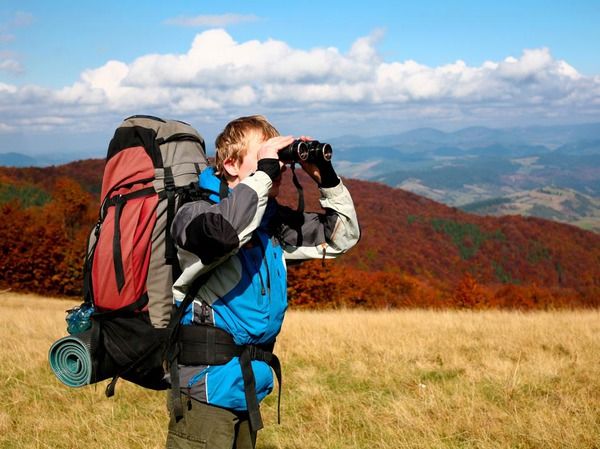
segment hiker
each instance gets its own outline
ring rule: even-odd
[[[206,168],[200,175],[200,186],[210,192],[210,198],[185,204],[177,213],[171,229],[177,245],[182,273],[173,285],[174,301],[179,305],[198,278],[202,279],[194,300],[184,315],[182,330],[220,331],[207,339],[219,342],[229,338],[244,351],[223,364],[204,364],[190,363],[194,355],[186,357],[185,344],[180,355],[177,379],[171,376],[172,389],[179,385],[183,405],[183,419],[176,419],[174,399],[169,400],[171,415],[166,448],[255,448],[256,433],[262,426],[258,404],[274,388],[273,369],[280,379],[279,362],[272,352],[275,340],[280,331],[287,305],[286,259],[299,261],[314,258],[331,258],[342,254],[357,243],[360,232],[351,195],[336,174],[330,161],[320,158],[315,163],[301,162],[302,168],[319,186],[324,213],[306,213],[279,205],[276,200],[285,166],[279,157],[279,151],[296,141],[292,136],[283,136],[262,116],[240,117],[230,122],[216,139],[215,167]],[[199,345],[196,352],[205,351],[207,346]]]

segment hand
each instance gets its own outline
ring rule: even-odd
[[[321,176],[320,171],[318,167],[315,163],[303,161],[299,161],[302,168],[316,183],[321,184]],[[314,140],[311,136],[302,136],[298,139],[305,141],[309,141]]]
[[[294,141],[294,136],[276,136],[265,141],[260,147],[257,154],[257,160],[266,159],[277,159],[279,158],[278,154],[279,150],[290,144]]]
[[[322,183],[321,182],[321,176],[320,171],[316,164],[310,162],[300,161],[301,168],[318,184]]]

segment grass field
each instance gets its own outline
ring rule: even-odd
[[[276,424],[276,395],[268,397],[262,408],[266,427],[259,435],[258,448],[600,448],[600,311],[572,311],[523,313],[492,311],[477,312],[416,310],[387,312],[347,311],[315,312],[290,311],[276,349],[283,363],[284,385],[281,426]],[[104,398],[105,383],[72,390],[56,381],[47,364],[47,350],[52,342],[65,334],[64,313],[74,302],[3,292],[0,296],[0,448],[74,448],[164,448],[167,417],[164,392],[152,392],[123,382],[118,384],[115,398]]]

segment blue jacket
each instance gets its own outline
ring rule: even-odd
[[[346,251],[358,241],[359,229],[351,197],[341,181],[337,186],[321,190],[321,203],[327,212],[321,214],[296,212],[267,197],[272,181],[266,173],[258,170],[229,191],[228,197],[220,201],[218,196],[220,181],[211,167],[202,172],[199,185],[213,192],[211,198],[216,204],[205,201],[198,201],[186,204],[178,211],[171,230],[177,243],[182,273],[175,283],[173,290],[175,303],[181,302],[194,279],[203,273],[211,272],[182,320],[185,325],[208,323],[225,330],[232,335],[236,345],[272,343],[280,331],[287,307],[286,258],[299,260],[335,256]],[[246,410],[243,379],[238,358],[234,358],[224,365],[180,367],[180,379],[182,391],[203,402],[235,410]],[[252,361],[258,399],[262,399],[273,390],[273,377],[270,367],[262,361]]]

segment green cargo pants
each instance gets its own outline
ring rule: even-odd
[[[171,418],[169,424],[166,445],[166,449],[255,449],[256,433],[250,430],[248,415],[246,412],[238,412],[209,405],[193,400],[191,410],[186,406],[187,398],[182,397],[184,407],[184,416],[179,422],[175,422],[172,411],[171,399],[169,392],[167,403]]]

